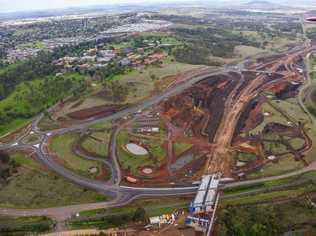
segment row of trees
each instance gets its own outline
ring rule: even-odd
[[[0,219],[0,234],[3,235],[32,235],[32,233],[41,233],[46,232],[53,229],[55,225],[55,223],[49,218],[45,216],[40,216],[42,217],[21,217],[17,219],[5,219],[3,223]]]
[[[92,217],[92,216],[88,218],[84,217],[83,218],[75,219],[69,222],[71,226],[72,225],[78,227],[83,227],[87,225],[93,225],[93,226],[101,229],[113,227],[118,227],[126,224],[132,222],[144,222],[148,219],[145,208],[139,207],[132,211],[131,211],[117,215],[108,215],[102,216],[98,215],[94,217]]]

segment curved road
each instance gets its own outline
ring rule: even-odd
[[[51,170],[73,183],[85,188],[104,194],[111,196],[113,200],[109,202],[104,202],[61,207],[42,209],[0,209],[0,214],[21,216],[42,215],[46,215],[55,219],[59,223],[63,222],[73,214],[80,211],[109,207],[118,207],[129,203],[137,198],[144,197],[194,194],[199,186],[195,185],[184,187],[158,188],[139,188],[123,186],[118,185],[121,181],[121,175],[119,166],[116,155],[116,137],[119,131],[119,127],[115,128],[111,138],[110,149],[111,163],[103,160],[104,164],[111,166],[113,176],[112,181],[104,182],[83,177],[67,169],[55,161],[48,153],[47,145],[50,138],[54,136],[59,135],[72,131],[81,130],[99,122],[115,120],[136,112],[139,110],[143,110],[168,98],[168,97],[176,95],[198,82],[211,76],[225,73],[233,71],[235,67],[225,67],[224,69],[215,71],[215,72],[207,68],[201,70],[197,73],[190,76],[191,78],[174,87],[168,89],[161,94],[153,97],[141,103],[101,119],[89,120],[82,124],[76,125],[69,128],[64,128],[47,132],[39,131],[37,124],[44,115],[39,115],[32,124],[30,130],[25,134],[20,137],[13,143],[0,145],[0,149],[32,149],[36,154],[37,159]],[[286,175],[255,180],[226,184],[225,188],[283,178],[303,173],[312,170],[316,170],[316,163],[303,169]],[[40,137],[40,143],[33,145],[24,143],[23,139],[31,133],[37,133]],[[84,155],[85,158],[96,160],[94,157]],[[60,230],[62,224],[59,224]]]

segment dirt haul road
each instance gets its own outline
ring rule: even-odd
[[[259,93],[268,88],[275,83],[280,81],[282,79],[289,79],[294,78],[299,79],[303,79],[302,75],[298,73],[295,67],[295,60],[300,59],[298,57],[308,55],[306,54],[313,49],[309,48],[301,51],[286,55],[270,66],[269,62],[269,73],[261,73],[251,81],[238,93],[238,87],[243,85],[239,82],[236,87],[226,99],[224,111],[224,115],[215,135],[214,144],[207,156],[208,159],[205,168],[204,173],[209,174],[220,172],[226,177],[231,177],[231,166],[233,159],[231,158],[232,154],[232,149],[231,145],[238,122],[247,104],[259,95]],[[274,75],[276,71],[281,65],[285,65],[286,71],[283,76],[278,73]],[[259,68],[263,68],[261,64]]]

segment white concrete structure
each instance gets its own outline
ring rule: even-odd
[[[148,153],[148,151],[144,148],[134,143],[128,143],[130,144],[126,144],[126,149],[131,153],[134,155],[138,155],[140,156],[149,154]]]
[[[191,208],[193,212],[193,214],[196,214],[201,212],[210,211],[215,202],[217,193],[217,189],[219,184],[220,178],[219,178],[215,175],[207,175],[202,177],[202,180],[199,188],[195,198],[191,205]]]
[[[210,235],[215,215],[215,214],[219,199],[218,189],[220,181],[220,174],[216,174],[212,175],[207,175],[203,176],[198,190],[196,196],[194,200],[191,204],[189,210],[189,215],[186,219],[186,225],[193,227],[197,231],[203,232],[207,235]]]

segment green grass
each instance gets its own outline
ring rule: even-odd
[[[315,67],[316,63],[316,57],[315,56],[311,56],[313,57],[310,57],[310,63],[312,69],[314,65]]]
[[[179,198],[171,198],[163,197],[165,198],[155,199],[138,200],[128,205],[119,208],[101,209],[94,210],[81,212],[79,217],[73,217],[69,222],[70,228],[74,229],[89,228],[107,228],[124,224],[125,225],[133,221],[130,218],[132,217],[137,209],[142,208],[146,211],[146,217],[159,216],[165,214],[169,214],[180,208],[187,208],[189,204],[190,200]],[[121,218],[126,219],[118,224]]]
[[[286,146],[284,144],[276,142],[263,142],[264,146],[264,149],[267,150],[275,155],[283,153],[288,152],[288,150]],[[278,140],[280,141],[280,139],[275,139]],[[265,138],[267,137],[265,136],[264,136]]]
[[[76,204],[97,202],[98,201],[106,201],[110,198],[91,191],[80,188],[74,184],[70,183],[48,171],[43,168],[39,162],[35,161],[26,155],[21,153],[17,153],[10,156],[20,165],[17,174],[11,177],[9,183],[0,189],[0,207],[19,208],[41,208],[61,206]]]
[[[116,49],[122,49],[132,47],[132,42],[130,41],[127,42],[113,43],[108,46],[113,47]]]
[[[104,131],[100,132],[94,132],[92,133],[83,140],[82,144],[81,144],[84,149],[91,153],[95,154],[99,156],[103,156],[104,157],[108,155],[108,148],[110,140],[111,134],[111,132],[109,131]]]
[[[20,62],[16,62],[18,63],[10,64],[2,68],[0,68],[0,77],[3,73],[4,74],[8,72],[16,70],[17,67],[21,64],[23,63]]]
[[[47,217],[42,216],[22,217],[16,217],[0,216],[0,234],[3,235],[29,235],[32,233],[44,233],[49,231],[53,229],[55,222],[49,218]]]
[[[181,207],[185,206],[187,207],[192,199],[179,198],[175,197],[163,197],[159,199],[146,199],[138,200],[134,201],[126,206],[125,206],[118,208],[114,208],[100,209],[85,211],[80,212],[80,216],[87,217],[85,216],[109,215],[127,213],[131,212],[135,210],[139,207],[143,207],[147,212],[150,216],[154,216],[161,215],[165,213],[166,213],[164,209],[173,207],[174,206]],[[162,211],[164,212],[157,212],[158,210]],[[155,210],[155,213],[150,211]]]
[[[281,100],[277,103],[276,101],[272,101],[272,103],[286,112],[296,123],[300,122],[305,124],[304,128],[307,134],[312,140],[314,144],[316,141],[316,130],[314,126],[310,123],[307,114],[303,112],[298,103],[296,98],[289,98],[291,99]],[[279,175],[292,171],[300,169],[304,167],[302,162],[297,162],[294,160],[292,155],[288,155],[277,163],[270,163],[263,168],[262,171],[257,171],[253,173],[248,176],[250,178],[256,178]],[[273,122],[282,123],[280,124],[288,125],[287,120],[284,116],[269,104],[264,104],[263,109],[264,112],[269,112],[272,116],[265,117],[263,123],[250,132],[250,134],[257,134],[261,132],[266,124]],[[271,149],[275,153],[279,153],[287,151],[286,147],[281,144],[276,145],[271,143],[265,142],[265,149],[267,150]],[[305,157],[303,158],[309,163],[313,163],[316,159],[316,150],[313,146],[312,149],[305,153],[304,152]],[[287,140],[294,148],[300,148],[303,144],[303,140],[298,138],[291,138],[284,136],[282,137]],[[276,140],[280,140],[280,135],[274,133],[266,134],[264,138],[269,139]]]
[[[173,37],[162,37],[160,41],[162,45],[163,44],[168,44],[177,45],[182,44],[182,42]]]
[[[0,136],[14,130],[18,127],[26,125],[33,117],[47,108],[50,107],[63,98],[70,95],[74,90],[78,89],[79,84],[84,80],[84,76],[78,74],[73,73],[62,76],[64,77],[47,77],[43,79],[34,80],[20,83],[9,96],[0,101],[0,118],[1,122],[0,127]],[[8,68],[4,69],[8,71]]]
[[[295,159],[291,156],[280,160],[276,163],[269,163],[259,170],[247,176],[247,177],[251,179],[254,178],[260,178],[279,175],[304,168],[304,164],[301,162],[293,160]]]
[[[272,191],[274,190],[272,188],[289,185],[296,185],[300,186],[300,187],[304,185],[304,183],[310,183],[311,180],[315,182],[316,178],[316,171],[311,171],[303,174],[286,178],[258,183],[229,188],[225,188],[223,191],[224,195],[224,198],[230,198],[229,195],[233,194],[246,193],[250,191],[256,190],[260,190],[261,192]],[[250,196],[253,193],[249,193]],[[257,195],[252,195],[255,196]]]
[[[199,66],[179,63],[166,60],[161,67],[159,66],[148,66],[142,71],[137,70],[127,71],[123,74],[116,75],[110,78],[113,80],[119,80],[119,83],[123,86],[128,86],[129,92],[126,101],[128,104],[117,101],[113,101],[97,94],[101,91],[95,91],[81,96],[82,102],[79,106],[75,108],[70,108],[78,101],[66,102],[64,108],[57,112],[54,117],[62,117],[70,112],[91,107],[112,104],[127,105],[137,103],[147,98],[151,97],[153,92],[155,88],[154,83],[156,82],[151,79],[151,75],[156,75],[161,81],[168,76],[172,76],[190,70],[195,69],[201,67]],[[49,129],[50,127],[55,125],[51,121],[45,122],[44,121],[40,123],[41,128]]]
[[[132,172],[131,173],[136,175],[137,173],[137,168],[143,165],[147,165],[151,163],[151,160],[149,159],[149,155],[141,156],[135,156],[125,150],[124,148],[127,143],[129,143],[129,136],[127,131],[123,129],[119,134],[117,138],[117,149],[119,161],[123,169],[128,169]]]
[[[125,147],[130,141],[129,135],[127,130],[122,130],[119,134],[117,138],[117,148],[119,160],[120,163],[123,168],[129,170],[132,174],[137,175],[139,166],[140,167],[151,165],[159,166],[166,156],[166,152],[162,147],[163,141],[155,140],[143,139],[141,140],[146,147],[148,147],[149,154],[142,156],[137,156],[132,154],[125,149]]]
[[[298,138],[293,138],[295,139],[290,139],[289,142],[292,147],[297,150],[298,149],[302,148],[305,142],[304,139]]]
[[[191,148],[194,145],[185,143],[179,143],[177,142],[173,144],[175,146],[173,146],[175,154],[178,155],[179,155],[184,152]]]
[[[265,117],[264,116],[264,121],[258,126],[254,129],[249,132],[251,134],[256,135],[263,131],[264,128],[266,124],[273,122],[276,122],[282,124],[287,125],[288,120],[280,113],[268,104],[266,102],[263,106],[262,111],[263,113],[266,112],[270,113],[272,115]]]
[[[32,118],[16,118],[8,123],[1,125],[0,123],[0,136],[4,136],[5,135],[16,131],[26,126],[31,122]]]
[[[123,84],[130,84],[134,85],[130,93],[127,98],[128,103],[134,103],[151,96],[151,92],[154,88],[154,82],[151,78],[151,75],[156,75],[159,79],[163,79],[165,77],[174,75],[199,67],[192,65],[169,61],[165,61],[161,67],[155,66],[151,66],[147,67],[144,71],[133,70],[124,74],[116,75],[111,80],[119,80]]]
[[[60,123],[59,125],[58,121],[55,121],[51,119],[46,115],[40,120],[40,121],[38,125],[39,129],[42,131],[47,131],[56,129],[60,128]]]
[[[50,149],[53,152],[64,162],[64,166],[82,175],[93,178],[98,174],[90,174],[89,169],[93,167],[97,167],[99,171],[102,167],[101,163],[94,161],[86,160],[74,154],[73,149],[74,145],[78,142],[79,136],[79,134],[75,133],[71,133],[63,135],[54,137],[51,142]]]
[[[308,193],[315,192],[316,190],[316,184],[310,184],[303,187],[290,190],[276,191],[265,193],[258,193],[254,195],[244,196],[239,198],[223,199],[222,200],[222,204],[227,205],[242,205],[253,204],[261,202],[272,201],[280,200],[290,198],[294,198],[298,197],[303,194]]]
[[[30,144],[39,143],[40,139],[40,137],[36,134],[32,134],[30,135],[29,135],[23,139],[24,142]]]
[[[242,162],[248,162],[255,161],[257,158],[255,154],[240,152],[239,151],[236,155],[236,159]]]
[[[46,49],[46,44],[40,41],[34,41],[36,42],[27,43],[19,45],[18,47],[23,49],[24,48],[29,48],[42,49],[40,50]]]
[[[24,168],[26,168],[30,170],[35,170],[44,173],[46,173],[42,168],[39,162],[34,161],[30,156],[23,153],[15,153],[10,156],[10,158],[11,158],[17,163]]]
[[[111,122],[99,122],[89,127],[90,129],[94,129],[98,130],[103,129],[108,129],[112,128],[112,126]]]

